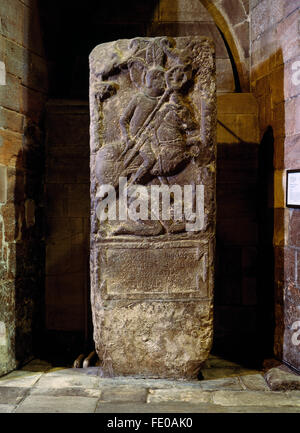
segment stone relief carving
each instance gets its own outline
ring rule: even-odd
[[[178,38],[158,37],[121,40],[96,46],[90,57],[91,159],[91,274],[92,288],[91,293],[96,350],[103,363],[103,374],[145,375],[149,377],[195,377],[198,368],[208,355],[212,337],[213,254],[215,231],[215,124],[216,118],[214,49],[208,38],[188,37]],[[168,218],[164,218],[162,203],[152,193],[156,187],[167,188],[171,191]],[[198,205],[203,207],[202,223],[189,230],[190,219]],[[111,205],[113,210],[105,221],[98,217],[105,208],[107,212]],[[124,198],[122,189],[125,181],[127,191],[136,191]],[[147,208],[141,199],[149,199]],[[136,218],[127,218],[130,211]]]
[[[94,63],[96,81],[92,88],[93,96],[97,100],[96,109],[100,116],[97,123],[99,138],[94,145],[97,152],[95,163],[96,183],[101,184],[111,183],[117,189],[120,176],[128,178],[128,186],[133,184],[152,185],[171,185],[178,184],[178,174],[184,173],[179,184],[189,184],[189,178],[185,170],[188,165],[195,163],[195,159],[200,153],[205,154],[208,148],[207,137],[202,141],[198,117],[206,115],[207,104],[204,97],[201,102],[202,113],[197,112],[198,108],[190,97],[191,90],[200,72],[201,55],[197,51],[197,43],[193,39],[183,47],[176,48],[174,40],[164,37],[151,40],[138,38],[130,41],[127,47],[120,47],[120,41],[115,44],[115,50],[109,53],[107,48],[103,50],[102,57]],[[119,223],[110,221],[101,231],[104,236],[123,234],[156,235],[171,232],[184,231],[185,223],[146,221]],[[120,110],[111,104],[115,117],[111,124],[112,130],[104,125],[105,110],[104,106],[109,98],[117,99],[122,92],[121,75],[126,75],[130,82],[131,90],[129,99],[123,93],[121,98],[125,100],[124,108]]]

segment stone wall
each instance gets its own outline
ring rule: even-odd
[[[176,36],[196,35],[212,37],[216,45],[217,83],[219,92],[234,92],[236,85],[228,51],[214,20],[200,0],[149,0],[142,2],[138,0],[133,0],[109,2],[99,2],[94,0],[90,0],[85,4],[79,3],[71,8],[51,2],[42,3],[48,59],[50,63],[50,98],[75,98],[86,99],[88,94],[88,81],[89,75],[87,59],[92,49],[100,43],[107,42],[119,39],[147,36],[149,37],[163,35],[175,37]],[[248,35],[247,30],[241,27],[243,38],[247,39]],[[247,13],[243,12],[243,20],[247,18]],[[80,33],[76,30],[80,28]]]
[[[275,261],[275,305],[276,317],[275,354],[294,366],[300,369],[299,352],[299,346],[292,344],[293,328],[293,323],[299,319],[299,310],[300,306],[298,268],[299,247],[300,213],[299,209],[285,208],[285,170],[299,168],[300,164],[300,148],[299,144],[300,136],[299,116],[300,112],[300,88],[299,73],[295,76],[297,66],[295,62],[299,61],[299,30],[300,8],[298,0],[252,0],[250,4],[251,12],[251,86],[259,105],[259,123],[261,137],[268,135],[273,142],[274,148],[274,186],[273,199],[270,207],[274,207],[274,239]]]
[[[147,36],[158,36],[162,35],[171,36],[179,36],[196,35],[207,36],[213,39],[215,43],[216,49],[217,85],[218,92],[230,92],[235,91],[235,82],[230,58],[225,44],[212,16],[199,0],[160,0],[155,10],[152,23],[146,25],[147,31]]]
[[[43,51],[38,12],[36,1],[1,0],[0,5],[0,185],[1,194],[0,215],[0,374],[4,374],[32,355],[42,313],[41,299],[43,287],[44,251],[43,244],[43,138],[40,126],[47,88],[47,70]]]
[[[245,92],[249,91],[250,53],[250,27],[249,4],[249,0],[199,0],[207,9],[213,18],[215,23],[222,32],[228,45],[235,64],[236,72],[238,76],[239,88],[237,91],[241,91]]]
[[[214,348],[223,355],[239,357],[253,361],[261,356],[258,341],[259,332],[258,328],[260,303],[257,295],[258,287],[257,283],[258,273],[257,265],[259,249],[257,212],[258,164],[258,142],[259,138],[258,121],[258,107],[255,97],[248,93],[239,94],[235,93],[218,95],[217,166],[217,260],[215,298],[215,341]]]
[[[89,216],[90,212],[89,171],[89,113],[88,102],[72,101],[57,101],[52,100],[47,103],[46,127],[47,131],[46,144],[46,164],[45,183],[46,205],[46,260],[45,293],[46,333],[47,344],[46,353],[49,357],[55,355],[63,359],[72,356],[76,358],[83,347],[85,333],[89,298],[89,237],[90,229]]]

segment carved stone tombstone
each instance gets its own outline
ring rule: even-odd
[[[201,365],[207,358],[212,344],[215,225],[215,181],[216,165],[215,144],[216,112],[214,47],[209,39],[198,37],[158,37],[116,41],[97,46],[90,55],[91,167],[91,298],[96,351],[102,363],[103,375],[174,378],[196,378]]]

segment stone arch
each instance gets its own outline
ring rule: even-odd
[[[234,23],[230,17],[232,14],[230,7],[232,3],[230,0],[226,1],[214,0],[199,0],[205,8],[206,8],[213,18],[217,26],[224,36],[232,55],[234,62],[237,71],[242,92],[249,92],[249,69],[247,66],[249,46],[249,39],[244,41],[244,43],[241,43],[242,31],[240,37],[237,36],[237,32]],[[245,22],[247,19],[247,13],[245,7],[241,5],[240,0],[235,0],[236,4],[239,3],[239,6],[242,7],[245,14]]]

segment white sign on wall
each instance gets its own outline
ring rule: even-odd
[[[286,191],[287,189],[286,198],[286,206],[289,207],[300,207],[300,169],[298,170],[288,170],[287,173],[287,186]]]

